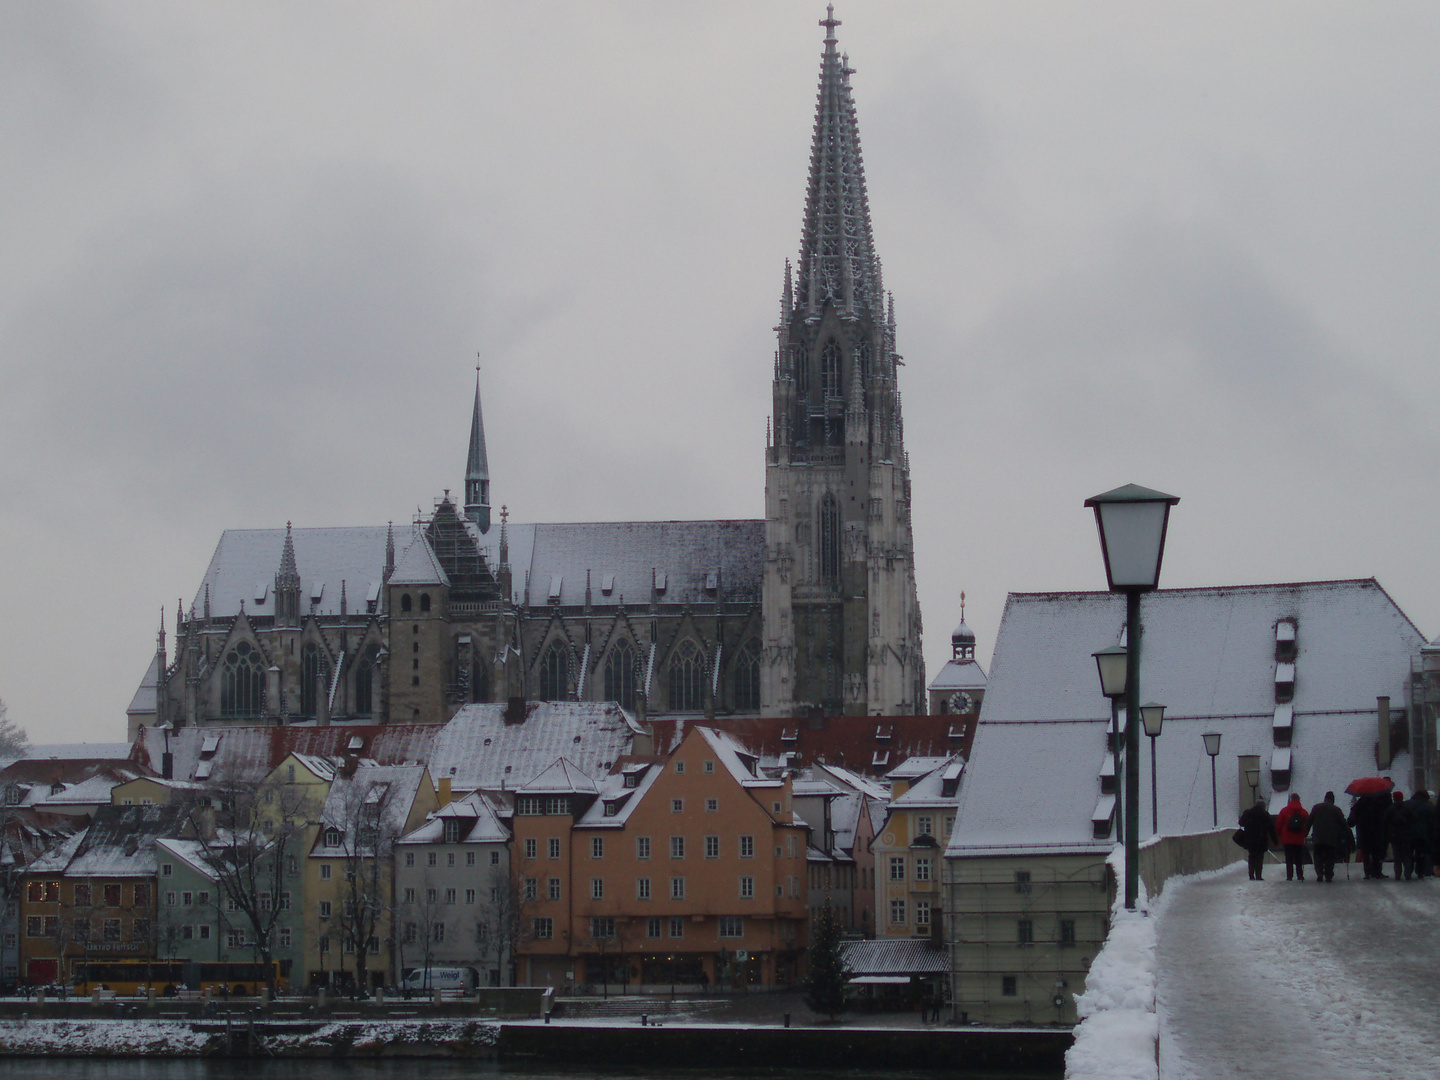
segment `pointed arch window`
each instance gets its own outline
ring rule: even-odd
[[[223,666],[221,694],[221,715],[229,717],[255,716],[264,712],[264,668],[259,655],[249,643],[242,641],[227,653]]]
[[[328,672],[328,661],[316,644],[312,642],[306,644],[302,650],[301,677],[301,699],[300,716],[308,718],[317,716],[319,697],[327,691],[324,685]]]
[[[870,359],[871,353],[869,340],[861,340],[855,344],[855,352],[863,385],[862,389],[868,389],[870,374]]]
[[[618,702],[622,708],[631,710],[635,709],[638,655],[635,649],[628,640],[621,639],[611,651],[604,667],[604,700]]]
[[[737,655],[734,668],[733,707],[736,712],[756,712],[760,706],[760,674],[759,653],[756,643],[752,638],[740,651]]]
[[[490,698],[490,683],[488,670],[485,661],[481,658],[476,658],[472,663],[472,674],[470,682],[471,698],[472,702],[488,702]]]
[[[553,642],[542,656],[540,667],[540,699],[549,701],[566,700],[569,669],[567,653],[559,642]]]
[[[822,393],[825,398],[833,398],[842,396],[840,375],[841,365],[841,348],[834,338],[827,340],[821,351],[821,379]]]
[[[676,649],[670,664],[670,706],[673,711],[694,712],[702,711],[703,705],[704,662],[701,652],[693,641],[687,640]]]
[[[809,358],[804,345],[793,345],[791,354],[797,393],[801,398],[808,396],[810,388]]]
[[[838,505],[832,494],[827,493],[822,500],[819,512],[818,532],[820,552],[820,562],[821,578],[825,583],[838,586],[840,579],[840,519]]]
[[[355,714],[362,717],[367,717],[373,715],[374,683],[378,654],[378,646],[371,645],[362,655],[355,669],[355,690],[354,694]]]

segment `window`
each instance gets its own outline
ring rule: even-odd
[[[318,901],[318,915],[320,919],[327,919],[331,917],[332,913],[332,901]]]
[[[933,819],[928,816],[918,816],[916,826],[916,836],[924,835],[933,837]]]
[[[741,835],[739,838],[739,856],[742,858],[753,858],[755,851],[755,843],[753,835]]]
[[[928,930],[930,926],[931,914],[931,904],[927,901],[917,901],[915,907],[915,923],[918,930]]]
[[[1015,892],[1021,894],[1031,894],[1031,875],[1029,871],[1016,871],[1014,876],[1015,882]]]
[[[326,679],[328,664],[315,643],[306,643],[302,650],[300,698],[300,715],[304,717],[316,717],[319,697],[324,692],[322,684]]]
[[[261,892],[259,899],[259,907],[262,912],[269,912],[272,908],[272,898],[270,892]]]
[[[457,818],[445,818],[443,825],[443,842],[449,844],[458,843],[460,838],[459,833],[460,824]]]
[[[339,829],[331,827],[325,830],[323,844],[327,847],[338,847],[342,839],[342,835]]]
[[[741,876],[739,880],[739,894],[741,899],[753,899],[755,894],[754,880],[754,876]]]
[[[1002,995],[1012,997],[1017,996],[1017,977],[1013,975],[1005,975],[1001,977],[1002,988],[1001,991]]]
[[[103,921],[103,940],[108,943],[117,943],[121,941],[121,920],[117,918],[108,918]]]
[[[288,892],[282,892],[280,898],[280,909],[284,911],[291,911],[291,894]],[[209,897],[208,893],[202,892],[199,894],[200,902],[203,904],[208,902]]]
[[[540,699],[548,701],[565,700],[569,674],[568,655],[558,642],[553,642],[542,656],[539,673],[540,683]]]
[[[292,931],[290,927],[281,927],[279,933],[279,943],[281,948],[288,949],[292,947]]]
[[[820,353],[820,369],[822,394],[827,398],[841,397],[841,381],[840,377],[841,351],[837,342],[833,338],[826,341]]]
[[[1028,945],[1033,944],[1034,939],[1033,934],[1033,922],[1027,919],[1017,920],[1017,936],[1016,940],[1018,945]]]
[[[703,762],[703,772],[708,775],[714,773],[715,769],[715,761],[708,759]]]
[[[264,708],[264,667],[258,654],[249,643],[242,641],[227,653],[223,667],[221,693],[221,715],[227,717],[260,715]]]
[[[404,889],[403,896],[403,903],[412,904],[416,902],[416,890],[412,887],[408,887]]]
[[[74,904],[77,906],[90,906],[93,902],[91,884],[78,882],[73,887]]]
[[[537,889],[538,883],[536,878],[532,877],[524,878],[522,891],[523,899],[527,901],[534,901],[537,897]]]
[[[590,893],[592,900],[602,900],[604,897],[604,879],[599,877],[595,877],[591,879],[591,886]]]
[[[468,906],[476,903],[476,890],[472,888],[466,890],[465,897],[465,902]]]
[[[490,852],[490,860],[489,858],[490,865],[495,866],[499,865],[500,859],[500,853],[497,849]]]
[[[294,855],[286,857],[285,866],[285,873],[293,877],[298,871],[298,860]]]
[[[227,931],[227,947],[231,949],[243,949],[246,945],[246,936],[243,930],[239,929],[231,929]]]
[[[718,798],[707,798],[705,806],[706,812],[713,813],[718,811]]]
[[[413,868],[415,865],[415,854],[412,852],[407,852],[404,857],[404,865],[408,868]]]
[[[438,921],[432,924],[432,941],[436,943],[443,943],[445,939],[445,924]]]
[[[524,859],[532,860],[537,857],[537,840],[534,838],[526,838],[524,841]]]
[[[651,899],[651,879],[647,877],[641,877],[636,879],[636,895],[638,900],[647,900]]]
[[[437,853],[433,852],[429,852],[427,855],[427,866],[434,867],[437,865]]]
[[[104,905],[108,907],[119,907],[121,904],[121,885],[117,882],[112,882],[103,884]]]
[[[86,916],[72,919],[71,934],[71,940],[77,943],[87,943],[90,939],[90,920]]]
[[[426,902],[430,904],[434,904],[438,902],[438,890],[434,888],[426,888]],[[347,907],[347,915],[351,910]],[[350,904],[347,900],[347,905]]]
[[[944,825],[945,835],[948,837],[953,832],[954,822],[954,815],[947,815],[944,819]]]
[[[673,939],[680,939],[684,937],[685,923],[683,916],[672,916],[669,920],[669,937]]]
[[[615,921],[613,917],[606,916],[604,917],[592,917],[590,921],[590,937],[595,941],[609,940],[615,938]]]
[[[332,876],[332,869],[329,863],[322,863],[319,868],[319,876],[321,880],[330,880]]]
[[[683,813],[684,807],[683,799],[679,798],[672,798],[671,803],[671,813]]]
[[[173,873],[173,864],[169,863],[163,863],[161,866],[161,877],[170,877]]]
[[[903,856],[891,856],[889,859],[889,880],[894,881],[904,881],[906,878],[905,867],[905,860]]]
[[[1076,921],[1073,919],[1061,919],[1059,922],[1059,943],[1062,947],[1069,946],[1074,946],[1076,943]]]
[[[822,499],[819,511],[819,528],[821,575],[823,581],[833,586],[838,586],[840,578],[840,524],[838,506],[833,496],[828,493]]]
[[[537,917],[533,919],[532,936],[537,940],[551,940],[553,937],[553,920],[549,917]]]
[[[927,882],[931,881],[931,861],[929,857],[922,857],[915,858],[915,880],[918,882]]]
[[[454,888],[447,888],[445,892],[445,903],[448,905],[454,905],[457,901],[457,890]]]
[[[591,858],[597,860],[603,858],[604,852],[604,841],[602,837],[595,837],[591,839]]]
[[[892,899],[890,902],[890,922],[893,924],[904,924],[907,922],[906,913],[906,901],[903,899]]]
[[[473,851],[466,851],[466,867],[474,867],[476,864],[476,853]]]
[[[379,648],[373,644],[361,657],[355,669],[354,682],[355,689],[354,698],[354,710],[357,716],[367,717],[373,714],[373,697],[374,675]]]
[[[719,916],[719,938],[740,938],[744,936],[743,920],[742,916]]]
[[[746,644],[737,656],[734,669],[734,709],[738,712],[756,712],[760,706],[760,667],[758,650],[753,640]]]
[[[676,760],[674,763],[674,772],[678,775],[683,775],[685,771],[685,762],[682,760]]]
[[[650,859],[651,855],[651,839],[647,836],[637,836],[636,840],[637,850],[637,859],[646,860]]]
[[[317,943],[319,953],[327,955],[330,951],[330,939],[329,935],[321,935],[318,939]]]
[[[687,639],[678,646],[670,662],[669,672],[670,707],[672,711],[697,712],[703,708],[704,662],[700,651],[693,641]]]
[[[548,841],[548,858],[551,860],[559,860],[561,857],[561,842],[559,838],[551,837]]]
[[[604,670],[604,692],[605,700],[617,702],[624,709],[635,709],[638,664],[637,653],[629,641],[622,639],[609,654]]]
[[[198,928],[198,936],[201,941],[208,941],[211,937],[211,926],[202,924]],[[288,928],[282,931],[282,938],[285,938],[289,933]]]
[[[401,596],[401,608],[402,612],[411,612],[413,609],[413,601],[411,595],[406,593]]]
[[[646,937],[652,939],[659,939],[662,935],[662,921],[660,917],[649,917],[646,922]]]
[[[151,936],[151,924],[149,918],[137,917],[132,921],[132,931],[131,938],[132,942],[148,942]]]
[[[683,836],[672,836],[670,839],[670,855],[672,859],[683,859],[685,855],[685,840]]]
[[[672,900],[681,900],[685,899],[685,878],[682,876],[670,878],[671,887],[670,894]]]
[[[706,835],[704,839],[705,858],[710,859],[718,858],[720,854],[720,838],[716,835]]]
[[[166,906],[173,907],[176,903],[176,893],[173,891],[168,891],[165,895],[165,900]]]
[[[431,599],[429,593],[422,593],[420,599],[420,610],[423,612],[429,612],[431,609]]]

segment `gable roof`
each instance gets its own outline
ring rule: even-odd
[[[418,844],[443,842],[445,822],[452,819],[471,823],[457,842],[471,844],[508,842],[510,833],[501,822],[489,800],[479,793],[473,793],[467,797],[452,802],[428,815],[427,820],[399,841],[403,844]]]
[[[187,826],[187,810],[183,806],[162,805],[117,807],[105,805],[96,810],[88,827],[55,850],[32,863],[29,872],[60,873],[74,877],[152,877],[156,874],[155,841],[157,837],[182,835]]]
[[[505,719],[507,705],[495,703],[465,705],[436,735],[428,754],[432,775],[438,779],[450,778],[454,791],[511,790],[531,782],[562,756],[592,778],[607,775],[615,762],[630,751],[634,736],[644,731],[633,718],[613,702],[548,701],[527,703],[524,721],[510,724]]]
[[[566,758],[560,758],[537,776],[522,785],[518,790],[528,794],[594,794],[597,790],[596,782]]]
[[[386,766],[362,763],[349,775],[338,773],[331,784],[321,814],[323,828],[318,831],[311,857],[335,857],[346,854],[357,837],[351,836],[363,805],[377,805],[380,809],[376,824],[379,836],[401,836],[427,771],[423,765]],[[336,828],[342,836],[339,844],[327,844],[327,831]]]
[[[400,558],[388,581],[388,585],[449,585],[449,578],[434,552],[426,535],[417,531],[412,542]]]

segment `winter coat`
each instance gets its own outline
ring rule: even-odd
[[[1280,843],[1284,845],[1303,845],[1309,828],[1310,816],[1296,796],[1293,797],[1275,817],[1276,830]]]
[[[1328,847],[1340,851],[1351,851],[1354,847],[1354,840],[1344,814],[1337,805],[1331,802],[1320,802],[1310,811],[1310,834],[1315,845]]]
[[[1257,804],[1252,806],[1240,815],[1239,825],[1245,834],[1245,848],[1252,853],[1262,852],[1278,841],[1273,821],[1263,805]]]
[[[1354,827],[1358,844],[1367,850],[1385,843],[1384,827],[1385,816],[1390,799],[1388,795],[1374,794],[1359,797],[1347,818],[1347,823]]]
[[[1408,806],[1402,802],[1393,802],[1384,814],[1384,839],[1393,845],[1407,846],[1411,843],[1413,824],[1413,816]]]
[[[1423,799],[1418,791],[1405,805],[1411,815],[1411,841],[1417,848],[1428,849],[1432,842],[1432,836],[1435,826],[1435,809],[1427,794]]]

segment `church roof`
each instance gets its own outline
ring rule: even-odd
[[[326,616],[339,614],[341,582],[346,581],[350,598],[364,598],[370,585],[378,585],[383,577],[387,528],[383,525],[294,529],[290,532],[295,562],[301,581],[301,612]],[[237,616],[243,601],[247,614],[274,615],[274,582],[286,543],[287,529],[228,529],[223,532],[194,598],[195,613],[202,614],[207,586],[213,615],[222,618]],[[318,592],[320,599],[313,607],[309,602]]]
[[[933,692],[942,692],[952,690],[984,689],[988,683],[984,669],[974,660],[953,660],[948,661],[927,688]]]
[[[417,532],[414,539],[399,560],[388,582],[392,585],[448,585],[450,579],[440,564],[425,534]]]
[[[882,307],[882,289],[871,226],[856,112],[851,90],[847,58],[838,53],[833,5],[821,25],[827,29],[822,60],[799,264],[799,287],[796,302],[811,314],[817,314],[827,298],[838,307],[879,312]]]

